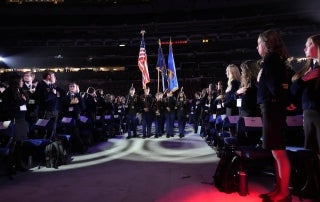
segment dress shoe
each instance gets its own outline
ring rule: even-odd
[[[289,195],[285,197],[284,198],[277,201],[278,202],[292,202],[292,197],[289,193]]]
[[[264,197],[262,201],[265,202],[292,202],[292,196],[289,194],[290,195],[286,196],[285,197],[278,200],[273,200],[272,197],[265,198]]]
[[[277,187],[275,188],[271,191],[267,193],[260,194],[259,197],[263,199],[267,199],[270,198],[275,195],[278,191]]]
[[[25,167],[21,165],[17,166],[15,166],[15,170],[23,172],[25,172],[29,170]]]
[[[272,196],[272,192],[267,192],[269,193],[260,194],[259,197],[263,199],[270,199]]]

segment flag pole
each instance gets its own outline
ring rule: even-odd
[[[157,93],[159,93],[160,89],[159,91],[160,85],[160,68],[161,67],[157,68],[158,77],[157,84]],[[161,46],[161,42],[160,38],[158,42],[159,46],[160,48]]]
[[[142,38],[144,38],[144,35],[146,31],[142,29],[140,32],[141,35],[142,35]],[[144,84],[142,86],[143,89],[145,89],[145,87]],[[143,80],[142,83],[144,83]],[[144,79],[144,78],[141,78]],[[143,77],[143,76],[142,76]]]
[[[159,93],[159,90],[160,86],[159,88],[160,83],[159,85],[160,77],[160,70],[158,69],[157,71],[158,75],[157,88],[157,93]]]

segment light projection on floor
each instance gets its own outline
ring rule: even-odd
[[[43,166],[38,169],[38,167],[32,168],[32,172],[44,172],[59,171],[71,169],[75,169],[88,166],[92,166],[114,160],[118,159],[122,160],[152,162],[167,162],[191,164],[200,163],[205,163],[217,161],[216,154],[199,135],[193,133],[191,127],[188,127],[185,138],[179,138],[177,134],[175,137],[167,138],[164,136],[157,138],[152,137],[144,139],[140,138],[134,138],[127,140],[125,135],[120,135],[115,138],[110,139],[106,142],[99,143],[91,147],[86,154],[78,155],[72,155],[69,163],[61,166],[57,169],[51,168],[47,168]]]

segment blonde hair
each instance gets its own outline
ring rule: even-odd
[[[251,83],[254,78],[254,81],[257,77],[259,70],[259,66],[257,61],[251,60],[246,60],[240,65],[241,71],[241,87],[250,88],[253,84]]]
[[[230,76],[229,76],[227,85],[226,92],[232,91],[231,90],[232,86],[231,83],[234,79],[235,80],[240,82],[241,78],[240,70],[239,70],[238,66],[234,64],[229,64],[231,65],[228,65],[226,69],[228,70],[226,71],[229,71]]]

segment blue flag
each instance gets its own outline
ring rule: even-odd
[[[169,47],[168,64],[168,89],[172,92],[176,91],[179,88],[177,78],[175,64],[173,55],[172,44],[171,40],[170,39]]]
[[[167,69],[164,55],[163,54],[163,53],[160,42],[159,43],[158,54],[158,58],[156,68],[161,72],[162,80],[162,85],[163,93],[167,88],[168,84],[167,81],[168,83],[167,73]]]

